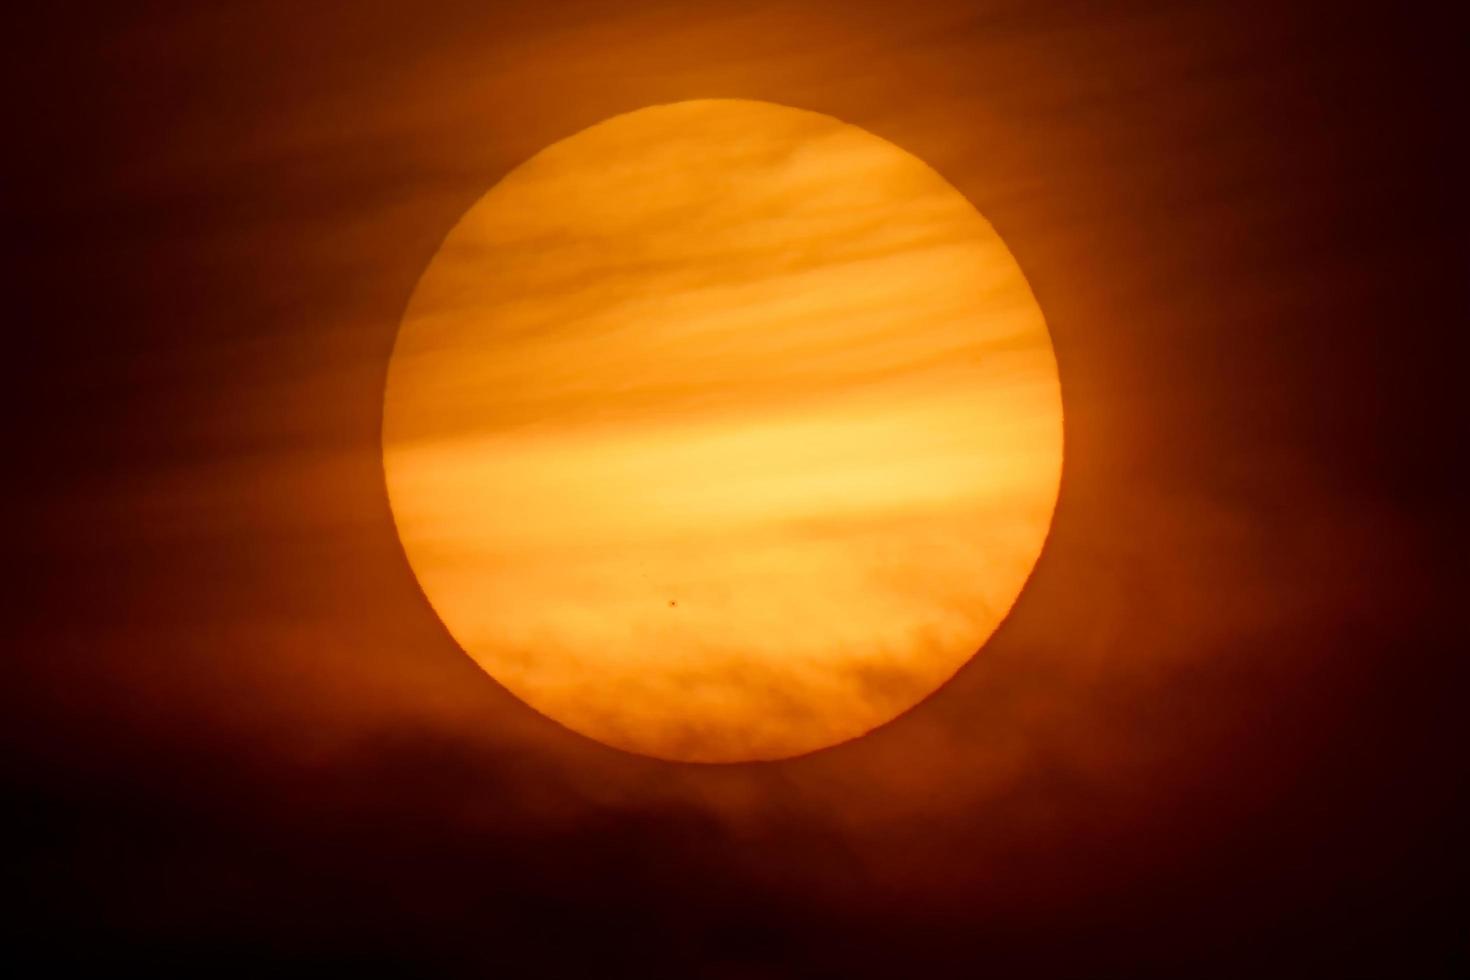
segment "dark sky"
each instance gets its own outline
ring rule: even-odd
[[[1457,551],[1460,353],[1467,311],[1463,158],[1454,154],[1456,33],[1416,4],[1162,3],[383,2],[50,4],[8,26],[5,201],[11,274],[7,584],[0,768],[16,829],[7,837],[8,957],[186,975],[357,968],[421,975],[704,977],[1430,975],[1451,965],[1449,801],[1462,772],[1450,662],[1464,647],[1447,616]],[[714,767],[655,762],[590,743],[524,708],[459,652],[418,591],[390,523],[378,445],[387,354],[412,287],[450,225],[499,177],[544,145],[621,110],[699,96],[765,99],[837,115],[899,144],[940,170],[993,222],[1026,272],[1052,330],[1065,399],[1067,452],[1055,527],[1027,590],[987,648],[929,701],[863,739],[788,762]]]

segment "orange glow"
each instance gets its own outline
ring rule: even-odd
[[[664,758],[713,762],[788,757],[854,738],[898,715],[944,683],[985,642],[1014,602],[1042,547],[1055,502],[1062,458],[1062,413],[1055,361],[1042,314],[1007,247],[968,201],[923,162],[871,134],[824,115],[748,100],[704,100],[644,109],[609,119],[542,150],[487,192],[450,233],[413,293],[391,362],[384,409],[384,469],[397,529],[424,592],[455,639],[492,676],[533,707],[574,730],[619,748]]]

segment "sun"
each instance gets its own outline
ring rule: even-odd
[[[943,684],[986,642],[1016,600],[1043,546],[1057,498],[1064,428],[1055,356],[1042,313],[1010,250],[970,202],[921,160],[877,136],[823,114],[749,100],[699,100],[647,108],[610,118],[546,147],[491,188],[451,230],[412,293],[391,358],[384,402],[383,459],[392,513],[409,562],[433,608],[462,649],[522,701],[569,728],[617,748],[667,759],[720,762],[782,759],[858,737],[905,711]]]

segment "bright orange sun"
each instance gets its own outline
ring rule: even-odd
[[[391,362],[384,406],[384,463],[392,511],[409,560],[432,606],[464,650],[520,699],[568,727],[617,748],[670,759],[720,762],[788,757],[857,737],[903,712],[949,679],[985,642],[1015,601],[1043,545],[1055,503],[1062,459],[1062,412],[1055,359],[1042,314],[1007,246],[961,194],[917,158],[863,130],[817,113],[746,100],[702,100],[652,107],[611,118],[546,148],[502,179],[452,229],[413,293]]]

